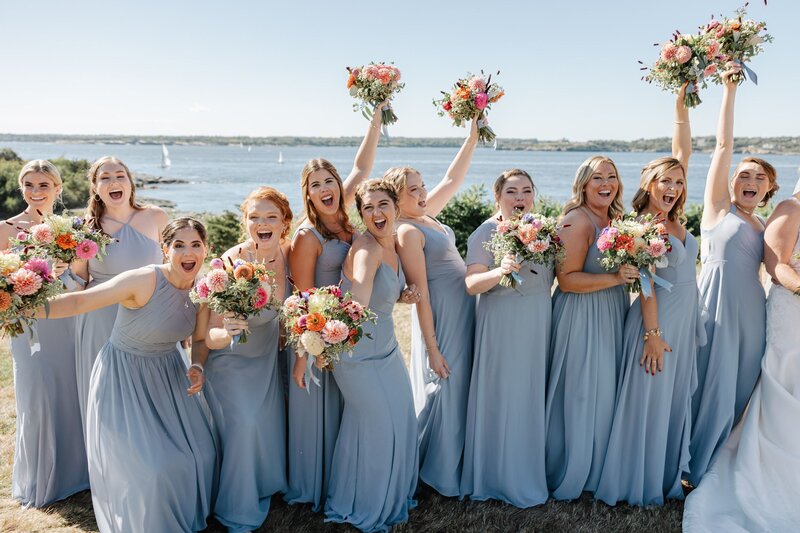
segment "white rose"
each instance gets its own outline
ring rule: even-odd
[[[323,313],[326,307],[330,302],[331,296],[327,294],[321,293],[315,293],[310,295],[308,299],[308,305],[309,313]]]
[[[315,357],[320,355],[324,351],[325,343],[321,336],[318,332],[306,331],[301,335],[300,340],[307,353]]]

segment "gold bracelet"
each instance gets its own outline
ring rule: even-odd
[[[673,123],[678,124],[689,124],[689,121],[676,121]]]
[[[649,338],[654,337],[660,337],[663,335],[663,331],[658,327],[648,330],[646,330],[643,336],[643,340],[646,342]]]

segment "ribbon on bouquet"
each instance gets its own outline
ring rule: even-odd
[[[641,292],[647,300],[652,294],[650,283],[652,278],[653,283],[662,287],[671,292],[672,283],[662,278],[651,272],[646,268],[639,268],[640,278]]]
[[[321,382],[319,378],[314,375],[314,363],[315,357],[307,353],[302,354],[306,361],[305,371],[306,391],[310,396],[310,385],[312,382],[321,388]]]
[[[742,62],[739,63],[739,64],[746,74],[749,79],[756,85],[758,85],[758,78],[756,73],[749,67],[748,67],[746,63]]]
[[[20,328],[28,334],[28,342],[30,349],[30,355],[32,356],[39,352],[41,348],[38,333],[36,329],[35,324],[27,324],[24,320],[20,319]]]

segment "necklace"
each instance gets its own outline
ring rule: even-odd
[[[739,210],[750,216],[751,218],[755,210],[755,208],[753,208],[749,210],[741,206],[735,201],[733,203],[736,207]]]

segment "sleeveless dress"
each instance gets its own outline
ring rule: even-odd
[[[797,422],[800,418],[800,310],[800,297],[780,285],[771,285],[767,305],[767,341],[760,379],[741,422],[736,426],[697,488],[689,494],[684,508],[683,530],[687,532],[797,532],[800,521],[800,434]],[[800,255],[800,233],[792,253]],[[796,272],[800,273],[800,260],[790,262]]]
[[[657,269],[656,274],[673,284],[670,292],[657,284],[655,289],[658,311],[658,323],[663,332],[663,339],[673,350],[664,354],[663,371],[654,376],[647,374],[639,364],[644,348],[644,329],[640,295],[630,308],[625,323],[622,366],[613,424],[601,477],[595,497],[611,505],[624,501],[636,505],[662,505],[665,498],[683,499],[681,476],[688,468],[691,427],[691,395],[696,385],[696,355],[698,336],[703,337],[696,280],[697,240],[687,231],[684,244],[676,236],[669,236],[673,249],[667,256],[669,263],[667,267]]]
[[[153,295],[143,307],[133,310],[120,306],[110,339],[100,351],[92,373],[87,408],[86,440],[93,505],[98,527],[101,532],[159,532],[198,531],[205,528],[216,484],[216,464],[218,449],[204,393],[187,396],[186,364],[175,343],[190,336],[195,326],[196,308],[189,299],[189,291],[176,288],[166,278],[159,267],[154,265],[156,285]]]
[[[340,423],[343,406],[342,396],[331,372],[320,372],[315,370],[321,384],[308,383],[306,390],[300,389],[290,378],[288,386],[288,402],[289,406],[288,423],[288,491],[285,498],[288,503],[311,503],[315,512],[321,509],[327,496],[332,458]],[[315,286],[339,285],[342,265],[351,245],[337,239],[326,239],[312,226],[305,224],[297,229],[309,229],[322,244],[322,253],[317,257],[314,278]],[[294,351],[286,348],[289,371],[294,365]]]
[[[64,343],[64,339],[74,338],[74,318],[37,320],[35,328],[39,338],[40,350],[31,354],[30,330],[26,327],[23,334],[11,340],[16,406],[16,433],[11,492],[13,497],[25,506],[41,507],[89,488],[89,481],[83,432],[81,423],[75,372],[74,343]],[[62,277],[68,289],[77,287],[66,272]]]
[[[758,377],[765,346],[766,324],[766,294],[758,276],[764,249],[763,234],[736,215],[736,207],[731,204],[731,210],[715,227],[702,231],[702,270],[698,281],[701,303],[708,312],[709,318],[705,326],[708,343],[697,352],[698,387],[692,398],[693,426],[690,448],[691,455],[689,480],[696,486],[706,471],[716,452],[726,440],[733,426],[740,417],[748,402]]]
[[[461,485],[462,494],[474,500],[497,499],[522,508],[544,503],[548,498],[545,471],[544,413],[545,409],[546,365],[551,327],[551,289],[554,272],[543,265],[523,263],[520,275],[524,282],[515,289],[498,285],[479,295],[476,313],[474,357],[468,400],[463,474]],[[481,264],[491,268],[496,267],[493,255],[484,248],[483,243],[491,239],[497,225],[489,219],[473,232],[468,241],[467,264]]]
[[[606,453],[614,414],[615,396],[623,346],[623,331],[626,313],[631,302],[623,284],[589,293],[568,293],[556,288],[553,298],[553,324],[546,405],[546,449],[548,486],[554,498],[562,500],[578,499],[583,491],[594,491],[597,487]],[[595,240],[589,248],[584,263],[583,272],[598,274],[607,273],[599,263],[601,254],[595,245],[601,231],[595,224]]]
[[[144,235],[129,225],[130,220],[111,236],[118,241],[110,244],[106,247],[107,254],[102,261],[94,259],[88,261],[88,269],[90,280],[85,288],[90,288],[109,280],[122,272],[153,264],[162,264],[163,256],[159,243]],[[80,315],[75,316],[75,361],[81,417],[85,432],[86,412],[86,403],[89,392],[89,384],[93,366],[100,350],[109,339],[119,306],[115,304]]]
[[[417,486],[418,466],[417,425],[409,379],[394,332],[392,310],[405,284],[402,268],[398,265],[398,273],[383,262],[376,272],[369,307],[377,316],[377,323],[366,322],[363,330],[373,338],[363,337],[353,350],[352,356],[345,354],[335,366],[333,372],[344,400],[344,408],[334,453],[325,512],[327,522],[349,523],[363,531],[387,531],[392,525],[407,521],[409,509],[417,505],[412,498]],[[343,275],[343,290],[350,290],[352,283]]]
[[[212,385],[216,402],[212,403],[224,453],[220,465],[219,492],[214,509],[215,518],[232,532],[244,532],[258,529],[267,517],[272,494],[287,491],[286,464],[286,407],[279,362],[280,317],[279,310],[269,309],[248,320],[250,330],[247,342],[211,351],[205,369],[207,380]],[[217,415],[217,407],[221,409],[221,415]]]
[[[420,479],[445,496],[459,496],[460,489],[467,406],[473,354],[475,298],[467,294],[464,281],[466,266],[455,245],[455,235],[449,227],[442,225],[446,233],[418,224],[409,222],[425,235],[424,255],[430,303],[432,309],[435,335],[440,350],[452,372],[447,379],[441,380],[430,369],[422,333],[417,317],[416,306],[412,306],[411,355],[411,380],[417,414],[420,445]]]

